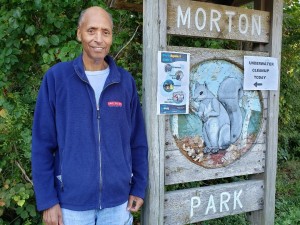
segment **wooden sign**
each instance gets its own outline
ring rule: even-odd
[[[164,217],[164,224],[167,225],[186,224],[201,221],[237,214],[244,212],[248,212],[262,209],[263,205],[263,198],[264,188],[263,181],[245,181],[243,182],[226,184],[211,186],[195,188],[192,189],[169,192],[165,195],[165,207],[166,209]]]
[[[165,177],[165,182],[167,185],[179,183],[213,179],[243,175],[260,173],[264,172],[266,144],[267,91],[244,91],[242,96],[234,103],[227,104],[236,104],[243,112],[241,128],[237,140],[229,145],[226,149],[211,154],[205,152],[205,142],[204,128],[209,121],[208,116],[206,122],[202,121],[200,115],[191,109],[189,115],[179,115],[171,116],[166,118]],[[267,56],[269,53],[244,51],[222,50],[205,49],[182,47],[169,46],[168,49],[174,51],[183,51],[191,53],[191,72],[190,77],[191,83],[197,80],[202,83],[206,83],[208,89],[216,93],[220,83],[227,77],[239,79],[243,79],[243,74],[240,68],[243,68],[243,62],[244,55],[256,55]],[[215,132],[219,133],[218,128],[214,131],[207,131],[206,134],[211,140]],[[220,93],[211,96],[215,96],[215,102],[219,102]],[[211,118],[216,119],[223,115],[214,113]],[[211,100],[206,100],[208,106]],[[229,87],[225,90],[228,92],[231,87]],[[191,98],[191,104],[193,104],[193,98]],[[236,125],[232,123],[231,126]]]
[[[270,22],[270,13],[262,11],[246,9],[214,4],[198,2],[197,1],[175,0],[169,0],[168,5],[167,34],[201,37],[240,40],[266,43],[269,42]]]
[[[179,225],[188,224],[251,211],[250,221],[254,224],[268,225],[274,223],[276,165],[277,155],[277,128],[279,92],[260,90],[249,91],[242,88],[241,83],[244,77],[244,56],[280,57],[280,51],[283,1],[253,1],[255,10],[187,0],[159,0],[157,1],[144,1],[144,31],[143,78],[144,98],[143,103],[149,147],[149,187],[143,212],[143,225],[159,225],[164,224]],[[170,51],[190,53],[190,113],[186,115],[157,116],[154,109],[156,105],[157,83],[157,51]],[[219,49],[176,47],[167,45],[167,35],[172,35],[223,39],[252,42],[257,42],[250,51],[242,51]],[[224,184],[222,179],[216,185],[167,192],[163,186],[192,182],[216,179],[248,175],[249,180],[244,179],[238,182]],[[277,64],[280,68],[280,59]]]

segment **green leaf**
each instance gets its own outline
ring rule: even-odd
[[[41,0],[35,0],[34,3],[35,1],[35,5],[37,9],[41,9],[42,5]]]
[[[14,197],[13,195],[13,200],[17,202],[20,200],[20,196],[16,195]]]
[[[10,58],[10,62],[11,64],[15,64],[15,63],[19,62],[18,58],[14,55],[11,55]]]
[[[23,200],[19,200],[17,203],[17,205],[21,207],[25,204],[25,200],[21,199]]]
[[[8,49],[7,50],[5,54],[5,56],[9,56],[12,52],[12,49],[10,48]]]
[[[13,16],[16,18],[21,18],[21,10],[19,7],[13,11]]]
[[[52,45],[58,45],[59,43],[59,37],[56,35],[52,35],[49,40]]]
[[[12,18],[9,19],[9,24],[11,28],[16,29],[20,26],[19,25],[16,19],[12,17]]]
[[[48,43],[48,38],[47,37],[39,36],[37,40],[37,44],[40,46],[44,46],[48,45],[49,41]]]
[[[26,207],[27,212],[29,212],[29,213],[32,217],[36,216],[36,211],[34,206],[30,204],[29,203]]]
[[[29,216],[27,211],[22,211],[21,215],[20,215],[22,219],[25,219],[29,217],[27,216]]]
[[[26,27],[25,31],[28,35],[33,36],[35,33],[35,28],[32,24],[31,26]]]
[[[63,25],[63,23],[62,22],[57,20],[57,21],[54,22],[55,27],[57,28],[61,28]]]

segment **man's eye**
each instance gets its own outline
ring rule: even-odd
[[[89,29],[88,32],[89,34],[93,34],[94,32],[94,30],[93,29]]]

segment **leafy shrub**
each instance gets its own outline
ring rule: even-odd
[[[89,6],[96,5],[106,7],[104,1],[83,1],[79,0],[69,1],[14,0],[8,1],[0,0],[0,111],[0,180],[1,184],[0,193],[0,224],[32,224],[36,225],[41,223],[40,213],[36,213],[34,195],[32,186],[30,161],[31,153],[31,127],[36,97],[43,74],[54,64],[60,61],[65,61],[73,59],[81,53],[81,44],[76,41],[77,20],[81,11]],[[117,56],[118,64],[127,68],[136,78],[138,86],[141,87],[142,56],[141,33],[142,29],[141,24],[142,15],[123,11],[109,10],[114,18],[114,43],[111,49],[111,56]]]

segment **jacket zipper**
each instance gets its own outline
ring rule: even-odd
[[[101,201],[102,195],[103,180],[102,173],[102,162],[101,145],[101,140],[100,123],[100,117],[101,119],[100,112],[100,101],[103,91],[109,86],[118,82],[114,82],[112,83],[111,83],[106,86],[104,86],[99,98],[98,103],[99,104],[99,108],[97,108],[97,115],[98,133],[98,143],[99,141],[98,148],[99,153],[100,171],[100,178],[99,176],[100,181],[99,188],[100,186],[99,203],[99,208],[102,209]]]
[[[100,210],[102,208],[101,204],[102,190],[102,157],[100,143],[101,138],[100,140],[101,135],[100,130],[100,108],[98,108],[97,111],[97,117],[98,133],[98,143],[99,159],[99,165],[100,169],[99,174],[99,186],[100,190],[99,197],[99,206]]]

